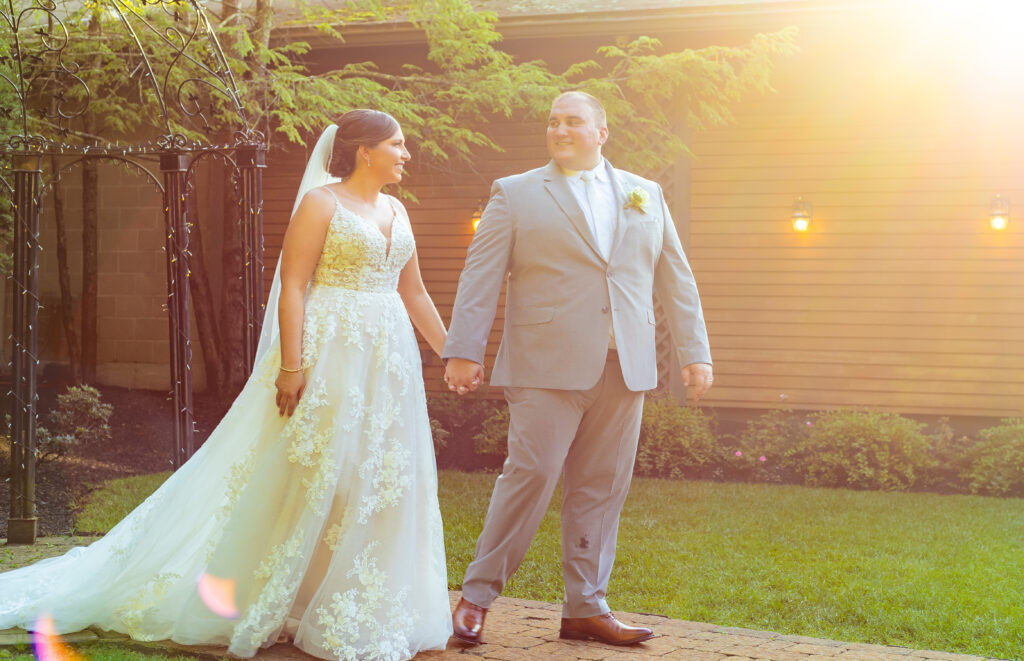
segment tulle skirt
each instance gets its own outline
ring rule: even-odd
[[[293,417],[277,415],[274,382],[280,362],[279,348],[269,351],[223,419],[197,453],[142,504],[101,539],[89,546],[0,576],[0,628],[31,628],[41,615],[51,616],[58,634],[94,627],[125,633],[136,639],[226,645],[233,654],[249,658],[285,631],[303,651],[325,659],[406,659],[425,649],[443,649],[451,632],[442,526],[437,497],[437,480],[417,343],[400,297],[395,292],[375,293],[314,284],[306,302],[303,343],[307,386]]]

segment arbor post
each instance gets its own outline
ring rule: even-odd
[[[174,469],[178,468],[194,454],[193,431],[194,433],[191,371],[190,317],[189,294],[189,255],[188,251],[189,231],[186,219],[186,173],[188,166],[187,154],[175,151],[160,154],[160,162],[164,183],[164,213],[166,232],[165,250],[167,263],[168,311],[170,338],[172,401],[174,412]]]
[[[35,497],[36,467],[38,312],[39,194],[41,183],[41,154],[15,153],[12,158],[15,183],[13,199],[15,217],[13,240],[13,300],[12,365],[13,387],[11,391],[11,458],[10,513],[8,524],[8,544],[34,544],[37,536],[36,501]]]

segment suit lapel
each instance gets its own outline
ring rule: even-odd
[[[609,252],[609,262],[610,262],[627,229],[632,211],[625,209],[626,194],[626,187],[627,183],[623,172],[622,172],[609,165],[609,170],[611,174],[615,196],[616,212],[616,225],[611,246]]]
[[[550,161],[544,173],[544,186],[557,204],[569,219],[574,227],[594,253],[603,261],[605,261],[598,248],[596,240],[588,225],[583,212],[580,208],[575,196],[569,186],[567,179],[555,163]]]

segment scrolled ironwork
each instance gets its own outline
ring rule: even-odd
[[[60,120],[65,123],[87,112],[90,89],[80,75],[81,67],[77,62],[65,63],[64,52],[70,41],[70,34],[64,22],[57,13],[57,4],[51,0],[35,0],[19,11],[14,7],[14,0],[8,0],[6,9],[0,9],[0,13],[10,32],[11,54],[0,59],[0,65],[12,64],[11,71],[0,71],[0,78],[10,86],[17,100],[23,138],[44,139],[30,132],[30,103],[33,98],[47,101],[56,100],[41,113],[44,117]],[[37,41],[26,43],[21,35],[27,31],[38,35]],[[32,17],[40,14],[44,20],[31,21]],[[18,151],[18,145],[10,145],[9,151]],[[70,103],[77,103],[77,108],[68,109]],[[37,46],[31,53],[28,49],[29,45]],[[73,92],[76,88],[80,99]]]
[[[0,91],[7,87],[15,106],[0,108],[0,116],[21,128],[0,137],[0,153],[22,164],[13,168],[14,181],[0,177],[0,184],[16,203],[15,273],[12,277],[16,302],[12,396],[18,410],[12,435],[12,509],[17,502],[21,517],[12,516],[8,542],[35,540],[34,469],[29,458],[34,450],[38,330],[35,317],[38,309],[38,221],[42,193],[59,182],[62,173],[87,159],[114,161],[139,169],[162,192],[167,240],[168,309],[174,415],[175,465],[180,465],[193,451],[192,436],[191,350],[188,291],[189,261],[185,175],[191,161],[212,150],[234,150],[233,180],[239,188],[244,235],[247,323],[258,332],[262,299],[262,180],[267,138],[250,124],[228,61],[200,0],[97,0],[93,12],[112,11],[128,39],[115,51],[124,71],[118,93],[134,89],[140,104],[151,103],[159,108],[152,140],[121,145],[91,133],[88,118],[109,79],[91,77],[98,73],[110,74],[92,48],[77,52],[76,32],[86,26],[63,20],[60,9],[83,10],[83,4],[59,5],[53,0],[0,0]],[[222,118],[228,110],[236,118],[233,136],[227,144],[213,145],[205,134],[213,112]],[[80,157],[43,178],[47,155]],[[149,155],[161,157],[160,178],[139,159]],[[12,525],[19,522],[27,524],[20,532]]]
[[[237,148],[244,145],[261,146],[265,146],[267,142],[265,135],[259,130],[249,128],[243,131],[236,131],[233,136],[233,146]]]
[[[169,112],[167,99],[174,97],[182,119],[201,118],[204,130],[209,128],[198,95],[183,96],[187,86],[200,85],[226,99],[244,127],[250,126],[227,59],[212,26],[196,0],[107,0],[118,15],[135,44],[153,91],[160,103],[167,132],[171,133],[172,119]],[[166,46],[173,54],[159,81],[154,66],[132,22],[146,29]],[[155,26],[137,7],[158,7],[175,22],[168,26]],[[206,76],[191,75],[176,84],[174,77],[175,68],[187,62],[195,71]],[[195,18],[194,23],[182,23],[181,18],[185,15],[169,11],[171,7],[176,8],[187,4],[194,10],[187,15]],[[191,52],[190,47],[198,41],[201,35],[205,46],[205,54],[213,59],[212,67],[199,52]]]
[[[88,159],[100,161],[107,161],[127,166],[143,176],[163,195],[164,189],[163,183],[157,175],[141,162],[123,155],[111,154],[97,154],[84,156],[64,164],[42,181],[41,197],[45,195],[60,181],[64,175],[73,168],[84,163]]]
[[[20,153],[47,152],[52,142],[43,136],[33,135],[25,136],[17,135],[9,137],[8,144],[11,152]]]
[[[189,150],[191,141],[185,136],[180,134],[168,134],[159,136],[156,141],[157,146],[162,150],[168,151],[179,150],[185,151]]]
[[[158,122],[165,137],[152,146],[153,153],[169,150],[199,151],[209,146],[209,141],[185,135],[191,131],[209,132],[211,114],[228,110],[236,116],[241,133],[255,137],[249,140],[265,144],[265,138],[250,125],[233,73],[215,31],[198,0],[101,0],[99,4],[117,16],[132,47],[119,55],[126,64],[127,78],[141,82],[160,109]],[[10,54],[0,57],[0,79],[11,88],[17,107],[0,111],[17,115],[21,127],[20,138],[60,144],[63,152],[87,148],[88,139],[80,144],[57,141],[43,136],[45,132],[30,120],[44,118],[57,122],[50,129],[67,137],[71,120],[87,114],[93,102],[93,92],[88,82],[89,65],[69,59],[72,34],[58,12],[58,5],[51,0],[32,0],[28,6],[18,10],[14,0],[7,0],[6,7],[0,6],[0,14],[10,34]],[[25,145],[9,138],[0,145],[0,151],[17,152]],[[165,51],[157,58],[151,51],[158,47]],[[172,23],[161,25],[158,16]],[[146,41],[141,37],[142,31],[150,36]],[[219,107],[215,99],[220,98],[224,105]]]

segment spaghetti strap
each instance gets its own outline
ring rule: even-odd
[[[323,188],[329,192],[339,206],[343,206],[340,199],[328,186],[323,186]]]
[[[401,214],[398,214],[398,207],[396,204],[396,198],[390,195],[385,194],[390,207],[392,208],[392,227],[395,220],[399,218]]]

